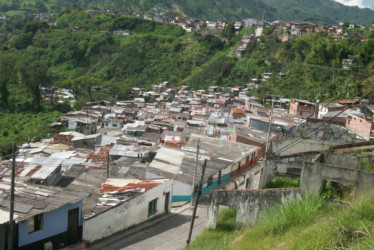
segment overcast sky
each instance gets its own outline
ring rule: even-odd
[[[334,0],[345,5],[353,6],[357,6],[361,8],[369,8],[373,10],[374,10],[374,0]]]

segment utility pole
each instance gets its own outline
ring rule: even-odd
[[[188,247],[189,246],[192,234],[194,223],[195,218],[200,196],[202,189],[202,187],[204,179],[205,170],[207,162],[207,158],[206,160],[205,158],[202,170],[201,180],[198,187],[196,203],[194,207],[194,208],[191,221],[189,233],[188,238],[186,242],[186,247]]]
[[[265,153],[265,159],[267,158],[267,154],[269,146],[269,142],[271,134],[271,126],[273,118],[273,110],[274,100],[272,97],[272,101],[271,114],[269,120],[268,133],[266,146]]]
[[[195,183],[196,181],[196,175],[198,164],[199,155],[200,139],[198,139],[197,142],[197,147],[195,163],[195,167],[194,172],[192,185],[191,200],[191,207],[193,206],[194,200]]]
[[[8,243],[8,248],[9,250],[13,250],[14,238],[14,199],[15,179],[16,159],[16,144],[17,143],[13,142],[12,157],[12,162],[11,181],[11,185],[10,202],[9,221]]]
[[[109,177],[109,166],[110,168],[109,163],[109,156],[110,158],[109,154],[109,150],[107,153],[107,180]]]

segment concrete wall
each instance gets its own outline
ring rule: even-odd
[[[44,239],[63,233],[67,231],[68,221],[68,211],[72,209],[79,208],[79,215],[82,214],[82,210],[83,202],[81,201],[74,204],[68,204],[59,208],[46,213],[43,213],[44,225],[43,229],[28,234],[28,220],[22,221],[18,223],[18,247],[21,247]],[[79,216],[79,226],[82,226],[82,220],[81,216]]]
[[[308,139],[298,140],[298,138],[294,138],[296,139],[285,139],[273,140],[271,144],[272,152],[276,154],[277,155],[288,155],[305,152],[309,152],[326,150],[332,146],[341,145],[346,143],[344,142],[331,141],[327,141]]]
[[[276,161],[274,160],[268,160],[262,163],[263,166],[261,167],[263,168],[260,183],[260,187],[258,188],[264,188],[266,187],[268,183],[270,183],[274,176],[274,171],[276,163]]]
[[[239,190],[252,189],[256,189],[260,188],[260,184],[262,172],[262,165],[260,164],[246,172],[241,175],[234,180],[226,184],[224,187],[225,190]]]
[[[302,163],[293,163],[291,162],[289,163],[277,162],[274,171],[275,171],[277,175],[288,176],[300,176],[302,169]]]
[[[309,122],[302,126],[298,129],[292,133],[288,135],[272,141],[272,152],[278,155],[288,155],[296,153],[315,151],[320,151],[328,148],[332,146],[364,141],[362,139],[357,137],[355,134],[340,126],[329,124],[317,123],[319,122],[313,123]],[[306,137],[306,139],[300,140],[296,142],[294,141],[300,139]],[[290,146],[285,148],[290,143],[295,143]]]
[[[346,184],[350,184],[355,186],[354,197],[356,199],[365,194],[374,192],[374,173],[370,172],[362,171],[354,169],[344,168],[328,165],[316,163],[305,162],[304,166],[302,171],[300,184],[302,192],[304,193],[312,191],[316,192],[321,193],[323,186],[323,181],[328,180],[340,183]]]
[[[315,159],[319,154],[320,153],[311,152],[306,153],[296,154],[278,157],[273,158],[274,162],[274,169],[275,175],[279,175],[296,176],[300,176],[302,168],[302,163],[305,161],[309,162],[313,162]]]
[[[230,191],[219,190],[210,192],[209,198],[207,227],[212,228],[216,228],[219,206],[222,205],[237,208],[236,227],[240,229],[243,225],[255,223],[261,214],[263,212],[270,207],[277,203],[284,203],[290,200],[301,198],[300,193],[300,189],[265,189],[261,190]]]
[[[323,162],[324,162],[329,165],[340,166],[338,167],[346,168],[357,169],[359,161],[357,156],[340,154],[335,154],[323,153]]]
[[[372,195],[374,192],[374,172],[358,171],[358,179],[356,184],[354,196],[356,199],[360,199],[361,196],[368,195],[368,194]]]
[[[165,213],[164,207],[165,203],[165,194],[168,192],[172,193],[173,180],[170,180],[162,184],[161,184],[130,200],[122,203],[112,208],[85,220],[83,227],[83,239],[89,242],[93,242],[106,237],[143,222]],[[157,198],[157,212],[151,216],[148,217],[148,208],[149,202]],[[170,209],[170,202],[171,194],[169,197],[169,213]]]

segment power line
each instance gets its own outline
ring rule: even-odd
[[[333,119],[341,114],[345,111],[350,108],[354,105],[358,103],[362,100],[364,99],[373,92],[374,92],[374,89],[370,89],[372,90],[370,91],[363,96],[358,100],[348,106],[341,111],[318,126],[305,134],[306,135],[302,136],[294,141],[277,150],[278,151],[271,153],[274,154],[281,152],[283,149],[287,149],[288,148],[299,141],[304,139],[308,139],[306,136],[317,130],[321,127],[323,126]]]

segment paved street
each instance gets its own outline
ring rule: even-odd
[[[134,233],[129,235],[128,230],[101,241],[88,248],[91,249],[121,249],[136,250],[140,249],[143,250],[148,249],[171,250],[182,249],[185,245],[187,239],[193,210],[191,209],[187,209],[180,213],[176,213],[176,209],[173,209],[171,215],[165,220],[161,221],[155,225],[141,230],[133,229]],[[206,200],[202,200],[197,211],[197,216],[195,220],[193,233],[192,236],[192,241],[196,236],[201,234],[205,226],[206,220]]]

